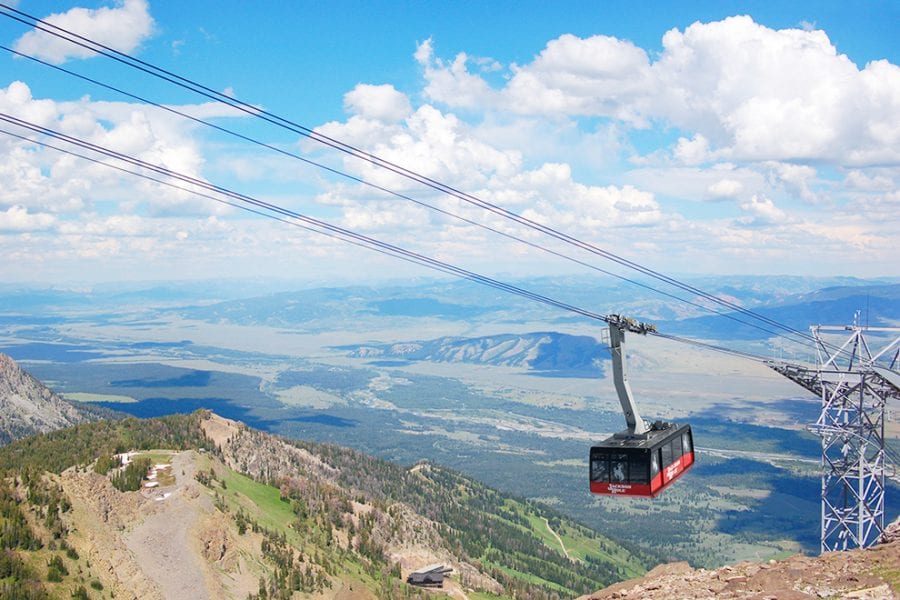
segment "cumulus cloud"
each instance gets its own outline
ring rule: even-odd
[[[451,113],[446,113],[429,104],[423,104],[401,121],[388,123],[357,112],[356,103],[347,102],[348,109],[355,112],[344,122],[330,122],[316,130],[357,146],[428,177],[474,193],[481,199],[517,210],[526,217],[549,225],[563,227],[574,234],[595,236],[604,229],[657,224],[664,220],[664,212],[652,194],[631,185],[591,185],[578,182],[569,163],[545,162],[529,168],[525,166],[520,152],[497,147],[482,136],[483,132]],[[365,188],[357,190],[341,186],[319,196],[320,203],[341,208],[344,226],[371,231],[421,229],[428,226],[436,237],[461,223],[399,200],[374,202]],[[475,209],[460,200],[437,195],[432,191],[364,162],[348,158],[344,167],[371,182],[437,204],[442,208],[498,229],[511,232],[509,222]]]
[[[696,134],[690,139],[680,137],[673,151],[673,155],[677,162],[687,165],[697,165],[709,161],[711,157],[709,141],[703,134]]]
[[[738,166],[732,163],[719,163],[707,167],[667,166],[656,166],[634,169],[626,174],[625,180],[641,188],[662,196],[675,197],[693,201],[719,201],[749,197],[754,194],[768,191],[771,186],[767,171],[762,171],[746,166]]]
[[[845,55],[839,54],[824,31],[774,30],[755,23],[750,17],[732,17],[718,22],[693,24],[683,31],[671,30],[663,36],[663,52],[653,68],[659,86],[651,104],[652,114],[683,128],[703,134],[717,147],[728,151],[733,157],[747,159],[826,159],[841,163],[900,158],[896,124],[886,123],[900,108],[900,69],[881,60],[860,70]]]
[[[773,162],[768,162],[762,165],[770,170],[770,176],[774,184],[782,187],[793,196],[799,198],[808,203],[818,203],[818,195],[811,189],[817,174],[815,169],[808,165]]]
[[[464,53],[448,59],[437,56],[431,39],[418,45],[415,56],[424,74],[423,88],[405,94],[391,84],[360,83],[344,94],[345,118],[320,125],[318,131],[585,240],[591,240],[650,266],[680,270],[771,271],[816,250],[824,265],[895,264],[897,223],[900,218],[900,132],[897,67],[881,60],[857,68],[816,28],[773,30],[742,16],[667,32],[660,53],[650,53],[625,40],[603,35],[582,38],[568,34],[549,41],[531,61],[509,65]],[[16,141],[0,140],[0,253],[62,263],[72,255],[90,258],[95,265],[125,264],[136,255],[156,265],[218,260],[226,243],[235,263],[274,269],[282,256],[334,273],[333,259],[358,267],[358,249],[291,228],[238,216],[214,216],[208,202]],[[209,150],[193,126],[153,108],[124,102],[96,102],[88,98],[64,102],[34,98],[27,84],[15,82],[0,90],[0,110],[198,177],[228,177],[268,185],[303,182],[302,191],[281,189],[266,198],[292,208],[309,199],[327,220],[451,262],[470,261],[493,271],[516,268],[528,259],[545,266],[549,257],[441,214],[278,157],[249,151]],[[317,158],[373,183],[400,192],[499,230],[545,243],[537,234],[364,162],[319,149]],[[177,108],[203,118],[235,116],[235,110],[210,103]],[[850,234],[865,256],[849,254],[841,236]],[[374,257],[385,270],[397,268],[396,261]],[[132,9],[146,4],[125,2],[108,11]],[[301,139],[300,148],[311,151],[314,143]]]
[[[853,190],[885,192],[893,190],[895,186],[894,181],[890,173],[886,170],[880,170],[869,173],[859,170],[853,170],[847,173],[844,184],[848,188]]]
[[[131,53],[153,33],[154,24],[146,0],[124,0],[112,8],[89,9],[77,7],[63,13],[55,13],[43,18],[46,22],[122,52]],[[55,64],[61,64],[73,59],[83,59],[95,56],[94,52],[38,30],[33,30],[25,34],[14,43],[15,50],[25,54],[32,55]]]
[[[369,151],[380,157],[437,180],[453,182],[468,189],[476,189],[486,184],[492,176],[515,173],[521,164],[518,152],[500,150],[472,135],[471,128],[456,115],[444,113],[428,104],[418,108],[402,122],[386,123],[356,113],[345,122],[330,122],[315,130]],[[408,190],[414,184],[395,174],[347,156],[345,160],[345,168],[376,184],[399,190]]]
[[[358,84],[354,89],[346,94],[344,98],[344,105],[347,110],[364,118],[393,123],[405,119],[412,111],[411,105],[408,98],[397,90],[391,85],[380,85]]]
[[[419,44],[415,53],[415,58],[423,68],[427,83],[424,91],[426,96],[459,108],[485,108],[497,102],[497,95],[487,82],[478,75],[470,73],[467,65],[469,58],[465,53],[461,53],[452,61],[448,62],[435,57],[431,39]]]
[[[211,204],[190,194],[144,180],[52,150],[4,136],[0,143],[0,175],[5,180],[0,190],[0,209],[18,204],[37,211],[58,214],[89,210],[98,202],[119,202],[129,210],[143,209],[149,212],[164,213],[170,211],[207,214],[227,210],[221,205]],[[29,122],[34,123],[193,177],[202,178],[203,153],[194,135],[194,129],[169,113],[143,105],[118,102],[94,102],[86,97],[76,101],[59,102],[33,98],[29,87],[21,82],[14,82],[5,88],[0,88],[0,111]],[[212,112],[203,105],[186,108],[200,112]],[[18,133],[33,137],[37,135],[22,128]],[[66,147],[64,143],[56,141],[54,145]]]
[[[627,41],[607,36],[578,37],[567,34],[549,42],[530,64],[510,65],[508,81],[498,89],[468,67],[468,56],[461,54],[449,62],[436,58],[430,41],[420,46],[416,56],[424,68],[428,98],[451,107],[476,107],[565,118],[584,116],[611,118],[637,128],[661,122],[691,133],[673,147],[673,156],[685,164],[697,164],[710,159],[771,160],[825,160],[843,165],[863,165],[900,160],[900,67],[880,59],[860,69],[846,56],[839,53],[823,30],[772,29],[756,23],[750,17],[740,16],[709,23],[694,23],[683,31],[674,28],[662,37],[663,50],[653,62],[644,50]]]
[[[69,221],[60,225],[59,232],[65,235],[84,235],[108,237],[132,237],[151,233],[148,229],[149,222],[145,219],[136,215],[115,215],[107,217],[98,217],[94,215],[83,215],[83,218],[77,221]]]
[[[607,36],[600,35],[582,39],[570,34],[564,34],[548,44],[532,63],[521,67],[514,65],[512,69],[514,74],[505,89],[506,107],[517,112],[532,113],[555,113],[612,117],[639,126],[646,125],[641,110],[652,85],[647,54],[630,42]]]
[[[0,231],[13,231],[20,232],[45,230],[51,228],[56,222],[56,218],[52,215],[44,213],[30,214],[26,208],[20,205],[16,205],[11,207],[4,212],[0,212]]]
[[[763,196],[754,195],[746,202],[740,204],[740,207],[747,215],[738,219],[737,222],[747,226],[756,227],[770,225],[782,225],[788,222],[788,217],[786,213],[775,205],[772,200]]]
[[[708,196],[714,199],[726,199],[736,197],[743,189],[743,184],[739,181],[732,179],[724,178],[726,179],[721,179],[710,185],[707,189]]]

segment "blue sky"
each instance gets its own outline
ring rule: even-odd
[[[390,2],[31,2],[22,0],[15,7],[42,18],[54,15],[60,25],[335,137],[653,268],[678,273],[705,273],[899,276],[896,230],[900,220],[900,73],[896,30],[900,9],[895,2],[698,2],[690,3]],[[263,275],[343,280],[427,274],[420,269],[100,168],[0,134],[0,249],[8,258],[0,268],[3,280],[82,281]],[[0,110],[415,250],[483,273],[542,274],[579,272],[578,266],[193,124],[5,53],[0,54]],[[302,139],[97,57],[79,56],[0,15],[0,43],[164,103],[497,229],[611,269],[597,257],[585,257],[455,201],[333,153]]]

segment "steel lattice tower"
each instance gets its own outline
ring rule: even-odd
[[[856,325],[844,327],[812,327],[816,348],[816,368],[780,363],[771,363],[770,367],[821,397],[822,407],[818,421],[808,429],[822,438],[821,537],[821,552],[869,547],[879,542],[884,530],[885,453],[884,435],[885,408],[889,399],[900,400],[900,378],[895,371],[900,350],[900,336],[895,337],[882,347],[873,349],[866,337],[868,332],[883,334],[900,333],[898,328],[871,328]],[[849,332],[849,336],[839,347],[823,339],[823,333],[832,337]]]

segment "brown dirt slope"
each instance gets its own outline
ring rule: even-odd
[[[895,539],[870,549],[827,553],[817,557],[796,555],[782,561],[771,561],[762,564],[747,562],[714,570],[693,569],[685,562],[660,565],[643,577],[619,583],[579,600],[698,600],[702,599],[785,600],[838,599],[877,600],[900,598],[900,539]],[[888,541],[900,533],[900,525],[895,523],[888,530]]]
[[[247,556],[252,560],[260,554],[258,535],[239,536],[232,521],[216,510],[209,495],[194,478],[198,456],[194,451],[171,454],[171,472],[175,483],[137,492],[120,492],[111,485],[107,477],[74,469],[64,472],[59,480],[72,504],[70,544],[91,563],[95,575],[116,598],[151,599],[210,598],[246,598],[248,593],[256,591],[259,572],[248,567]]]

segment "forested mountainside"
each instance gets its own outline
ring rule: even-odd
[[[58,396],[37,379],[25,371],[8,355],[0,353],[0,445],[32,434],[50,431],[90,420],[93,414],[87,410],[82,410]]]
[[[100,421],[27,438],[0,449],[0,471],[3,475],[0,544],[5,548],[0,597],[78,598],[120,597],[165,598],[190,590],[193,597],[284,598],[300,596],[353,598],[446,597],[556,598],[576,596],[644,572],[647,559],[541,506],[512,499],[455,472],[425,463],[406,468],[336,446],[287,441],[203,411],[189,415],[147,420]],[[445,589],[435,594],[405,584],[405,575],[429,563],[444,563],[455,570]],[[123,467],[120,457],[128,451],[130,463]]]

